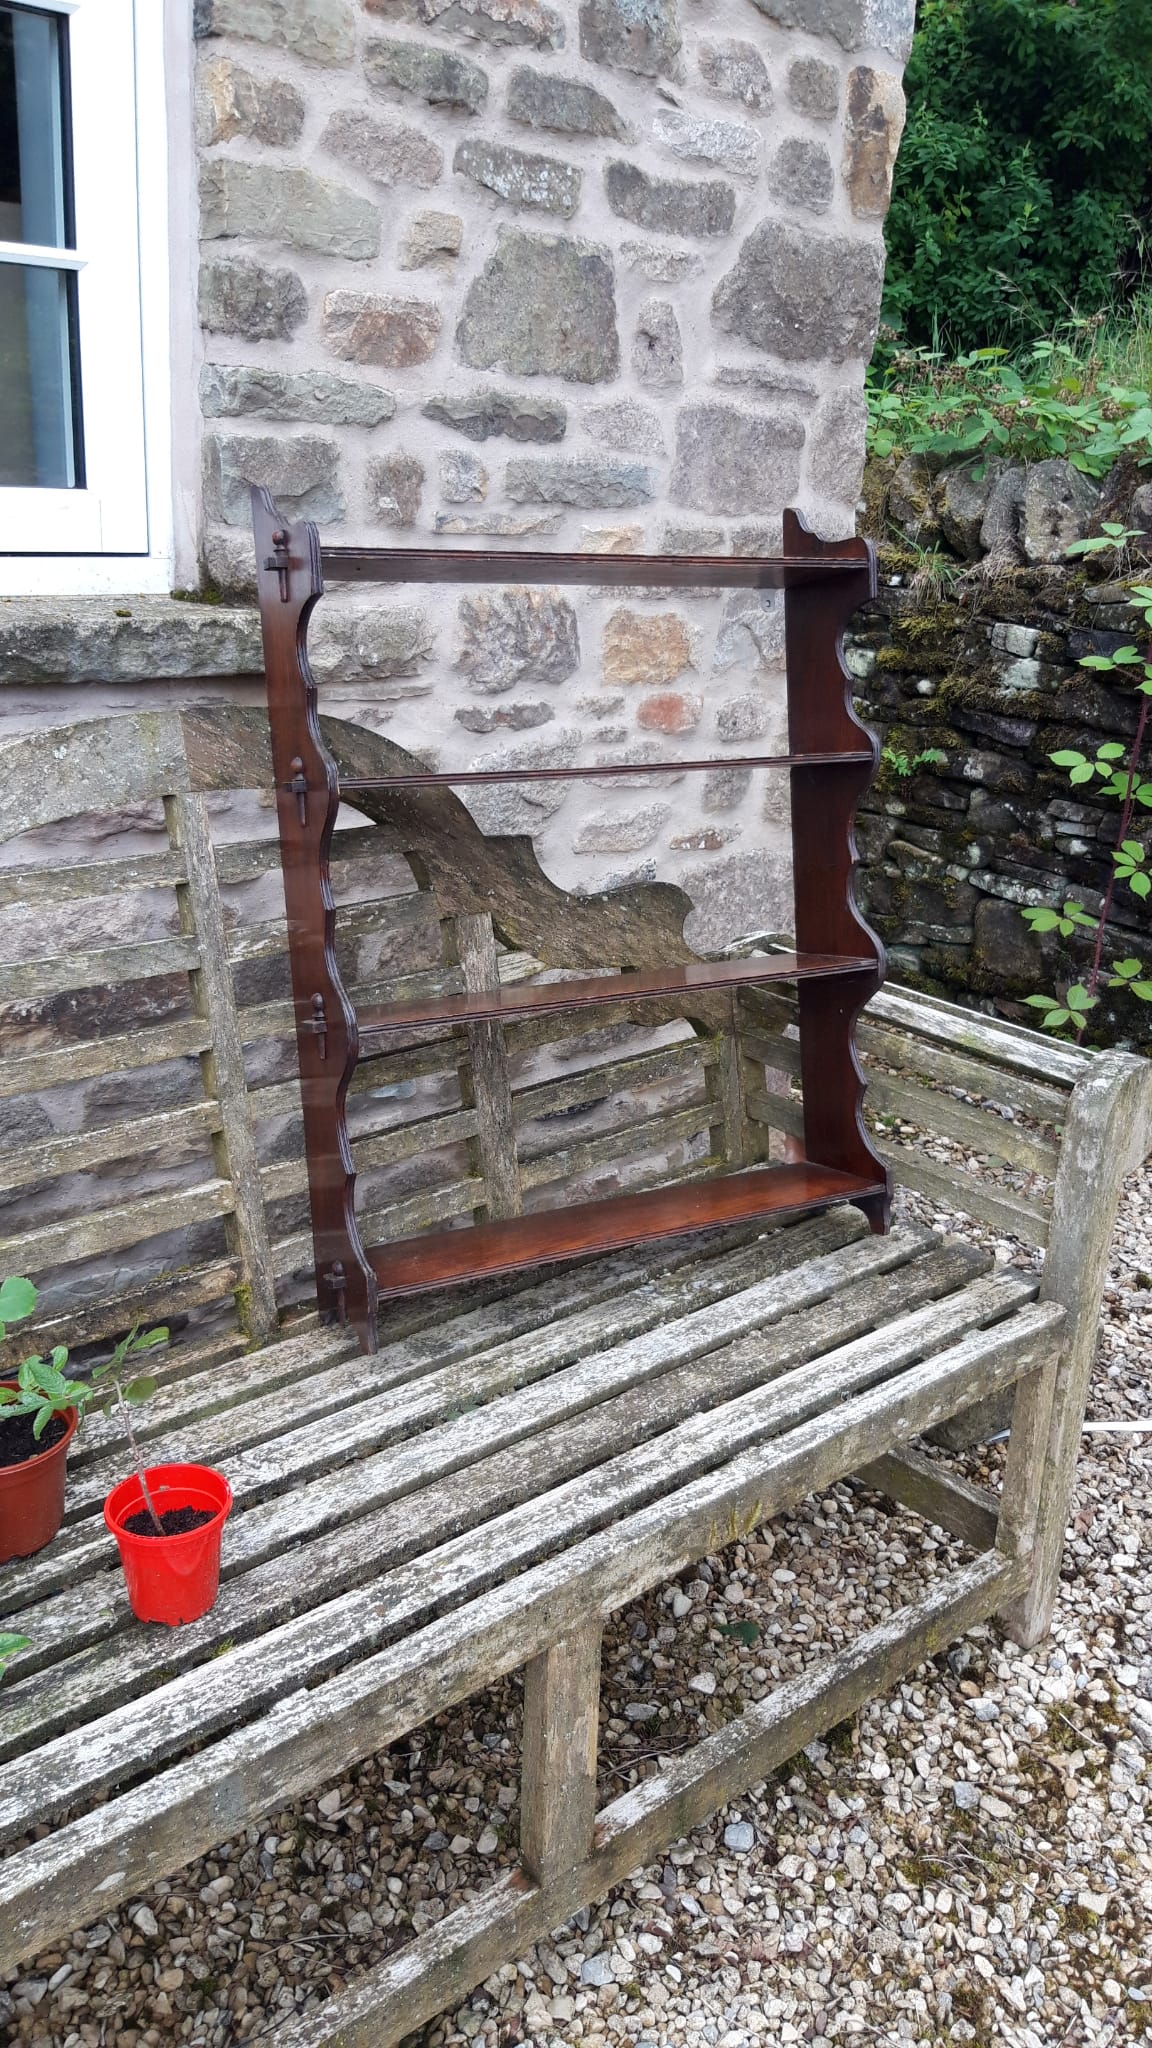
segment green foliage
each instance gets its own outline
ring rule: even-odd
[[[33,1354],[21,1361],[15,1387],[0,1386],[0,1419],[32,1415],[34,1439],[39,1442],[52,1417],[74,1407],[81,1421],[90,1410],[114,1398],[137,1406],[155,1391],[156,1380],[141,1374],[125,1380],[126,1361],[167,1341],[169,1332],[163,1327],[142,1333],[137,1325],[117,1343],[110,1358],[95,1367],[87,1380],[71,1380],[63,1373],[69,1357],[67,1346],[55,1346],[48,1358]],[[6,1322],[24,1319],[37,1306],[37,1289],[27,1279],[10,1277],[0,1285],[0,1336],[6,1334]]]
[[[1117,879],[1127,881],[1132,891],[1138,898],[1145,899],[1152,893],[1152,876],[1147,869],[1145,848],[1138,842],[1125,839],[1112,855]]]
[[[1052,328],[1074,308],[1095,312],[1111,304],[1141,263],[1140,227],[1152,195],[1152,0],[922,0],[905,80],[910,112],[897,163],[887,232],[888,264],[884,317],[913,343],[926,343],[942,332],[960,349],[1004,339],[1017,344]]]
[[[1078,928],[1084,928],[1095,932],[1098,920],[1087,913],[1082,905],[1074,901],[1066,901],[1061,910],[1049,907],[1034,907],[1024,909],[1022,913],[1031,930],[1038,933],[1056,931],[1063,937],[1069,937]]]
[[[1042,1021],[1044,1028],[1057,1031],[1071,1024],[1079,1035],[1087,1024],[1088,1012],[1097,1005],[1099,998],[1091,994],[1083,984],[1075,984],[1066,988],[1063,995],[1034,994],[1024,999],[1028,1005],[1045,1011]]]
[[[1065,341],[1040,341],[1013,362],[1002,347],[982,347],[951,359],[931,348],[904,350],[869,366],[866,382],[869,452],[876,457],[922,453],[943,462],[968,457],[981,467],[992,456],[1026,462],[1062,456],[1091,477],[1103,476],[1122,454],[1152,464],[1152,392],[1114,381],[1094,353],[1084,354]],[[1116,524],[1103,535],[1069,551],[1085,553],[1126,543],[1134,534]]]
[[[881,751],[882,761],[901,779],[909,778],[920,766],[945,764],[947,757],[943,751],[933,748],[924,750],[911,757],[904,751],[885,745]]]
[[[20,1634],[0,1631],[0,1676],[2,1676],[7,1664],[22,1651],[30,1647],[30,1639]]]

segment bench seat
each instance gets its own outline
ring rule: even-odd
[[[101,1421],[80,1442],[64,1531],[46,1552],[0,1573],[0,1625],[20,1628],[34,1644],[0,1697],[0,1945],[6,1967],[466,1695],[546,1651],[576,1620],[597,1619],[805,1495],[882,1458],[964,1405],[1034,1374],[1058,1352],[1064,1310],[1036,1300],[1036,1280],[923,1228],[873,1238],[858,1211],[844,1207],[787,1228],[675,1241],[564,1269],[472,1308],[442,1298],[368,1360],[338,1331],[312,1329],[251,1355],[180,1359],[146,1413],[149,1457],[223,1463],[236,1493],[218,1605],[202,1621],[170,1633],[134,1622],[99,1506],[125,1455]],[[1024,1583],[1010,1547],[988,1552],[926,1602],[923,1629],[882,1628],[841,1659],[845,1684],[874,1691],[879,1639],[900,1653],[883,1682],[970,1621],[1003,1605]],[[891,1492],[906,1490],[971,1541],[995,1544],[996,1506],[922,1461],[871,1474]],[[795,1746],[771,1700],[753,1711],[744,1783],[761,1774],[764,1730]],[[608,1820],[603,1881],[644,1859]],[[552,1899],[532,1907],[517,1905],[541,1934],[565,1916]],[[823,1722],[843,1716],[844,1685],[823,1694]],[[374,2040],[397,2040],[376,2010]]]

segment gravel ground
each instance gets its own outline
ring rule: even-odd
[[[1145,1779],[1152,1746],[1152,1601],[1145,1586],[1152,1531],[1152,1436],[1091,1434],[1085,1441],[1061,1598],[1050,1640],[1028,1653],[984,1627],[862,1712],[519,1962],[509,1963],[461,2008],[412,2038],[409,2048],[559,2048],[592,2040],[625,2048],[761,2048],[811,2041],[1007,2044],[1007,2048],[1152,2042],[1152,1836]],[[276,2039],[279,2019],[322,2000],[515,1857],[520,1687],[512,1680],[476,1698],[317,1796],[282,1812],[29,1966],[0,1993],[0,2039],[45,2048],[205,2048]],[[915,1593],[962,1554],[943,1534],[844,1484],[615,1616],[605,1638],[601,1768],[604,1799]],[[1091,1417],[1152,1419],[1152,1171],[1129,1182],[1114,1250]],[[1020,1256],[979,1226],[907,1197],[904,1211]],[[994,1478],[1000,1453],[994,1446],[957,1460],[974,1477]]]

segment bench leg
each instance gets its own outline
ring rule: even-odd
[[[525,1667],[524,1719],[521,1788],[521,1855],[526,1870],[543,1886],[585,1862],[591,1854],[595,1814],[600,1680],[601,1626],[598,1618],[568,1635]]]

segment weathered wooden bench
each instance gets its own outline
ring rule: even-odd
[[[1092,1055],[889,987],[859,1027],[881,1150],[900,1184],[1046,1251],[1042,1279],[912,1223],[876,1238],[857,1210],[647,1245],[547,1271],[388,1305],[374,1358],[310,1311],[309,1233],[276,844],[232,813],[211,833],[219,793],[266,789],[272,780],[263,713],[214,709],[113,718],[11,738],[0,751],[0,914],[23,958],[0,969],[3,1270],[29,1271],[45,1288],[40,1340],[92,1345],[138,1316],[174,1323],[157,1395],[140,1416],[151,1454],[220,1463],[236,1491],[218,1606],[199,1623],[168,1634],[133,1622],[99,1508],[125,1460],[114,1424],[92,1421],[73,1451],[66,1527],[45,1553],[0,1572],[0,1621],[32,1639],[0,1692],[0,1961],[11,1966],[508,1672],[525,1668],[520,1863],[315,2014],[277,2026],[277,2048],[394,2042],[928,1655],[993,1613],[1022,1644],[1042,1636],[1052,1613],[1118,1187],[1152,1142],[1152,1069],[1125,1054]],[[595,1811],[600,1629],[614,1610],[807,1495],[851,1474],[962,1538],[974,1555],[924,1595]],[[495,1043],[507,1091],[500,1154],[525,1203],[692,1178],[777,1156],[799,1126],[794,1011],[776,987],[596,1015],[596,1031],[557,1015],[510,1024]],[[351,829],[337,841],[344,977],[366,999],[463,987],[459,921],[474,952],[481,894],[491,972],[507,983],[565,958],[634,965],[638,929],[677,937],[684,901],[665,888],[581,902],[546,882],[526,843],[483,839],[451,797],[436,791],[436,837],[421,844],[420,816]],[[492,1040],[469,1029],[421,1033],[360,1065],[350,1106],[363,1207],[379,1240],[487,1211]],[[915,1441],[977,1401],[1016,1389],[1001,1497],[983,1493]],[[348,775],[377,776],[395,755],[376,735],[329,720],[325,735]],[[61,861],[61,824],[97,812],[124,828],[105,857]],[[952,1165],[900,1140],[898,1119],[939,1135],[962,1156]]]

